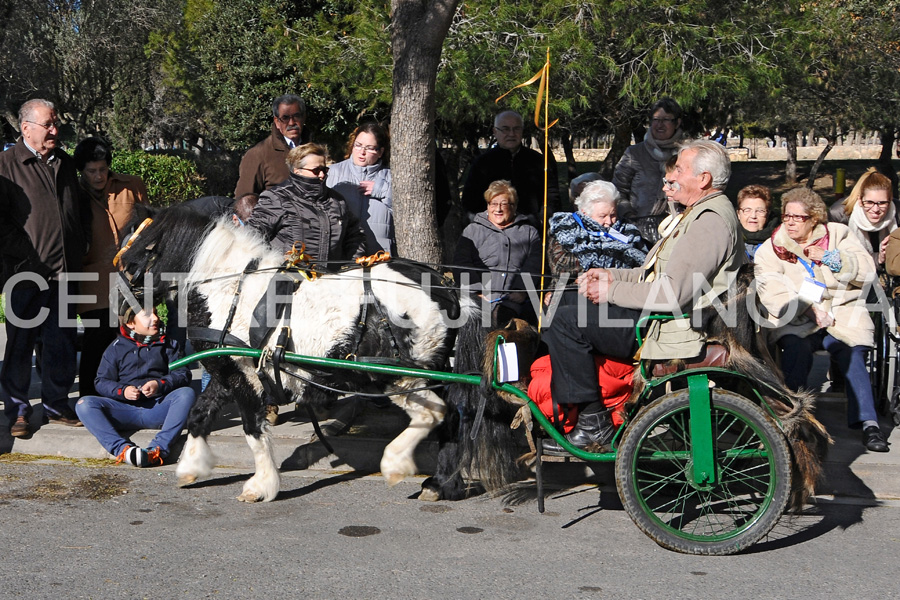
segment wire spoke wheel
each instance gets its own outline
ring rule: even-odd
[[[751,545],[771,531],[787,505],[791,484],[790,455],[785,437],[762,408],[745,398],[729,391],[713,389],[711,393],[711,416],[715,473],[712,483],[700,483],[694,478],[688,390],[676,391],[656,400],[640,413],[628,429],[619,447],[616,474],[619,495],[626,510],[637,525],[651,538],[665,548],[691,554],[722,555],[737,552]]]

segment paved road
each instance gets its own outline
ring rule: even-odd
[[[893,596],[897,586],[896,557],[900,554],[900,502],[887,502],[875,507],[824,499],[801,516],[783,519],[770,537],[743,555],[711,558],[676,554],[660,548],[633,526],[613,494],[583,486],[550,495],[546,514],[538,514],[528,490],[500,498],[475,498],[455,503],[424,503],[408,498],[419,489],[416,480],[389,489],[377,478],[307,472],[286,474],[282,495],[273,504],[249,505],[235,501],[247,473],[235,470],[212,482],[189,489],[174,488],[171,468],[140,470],[125,466],[105,467],[54,462],[13,463],[6,457],[0,461],[0,540],[5,560],[0,599],[121,598],[398,598],[585,599],[831,598],[880,599]]]

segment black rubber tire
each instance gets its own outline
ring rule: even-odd
[[[674,454],[653,460],[646,457],[649,452],[683,452],[690,449],[688,390],[675,391],[656,400],[647,406],[627,429],[619,447],[615,469],[618,492],[625,509],[637,526],[662,547],[682,553],[704,555],[728,555],[746,549],[771,531],[785,510],[791,490],[791,459],[786,438],[768,414],[755,403],[731,391],[712,389],[711,396],[713,434],[717,447],[716,455],[717,483],[709,490],[699,490],[690,483],[686,471],[691,460]],[[762,449],[766,451],[755,457],[728,457],[726,451]]]

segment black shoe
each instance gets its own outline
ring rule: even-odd
[[[889,452],[889,444],[885,439],[879,427],[875,426],[869,426],[863,430],[863,443],[869,451],[878,452]]]
[[[565,435],[566,440],[579,449],[586,450],[592,446],[596,446],[603,450],[615,436],[616,428],[613,424],[608,410],[595,413],[580,413],[576,425],[569,433]],[[544,438],[542,442],[543,451],[549,454],[569,454],[566,450],[552,438]]]

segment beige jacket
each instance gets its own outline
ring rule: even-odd
[[[816,225],[810,240],[822,239],[827,229],[829,236],[828,250],[839,250],[842,268],[836,274],[825,265],[812,265],[816,280],[826,285],[822,300],[816,303],[817,307],[834,315],[834,324],[826,329],[835,338],[851,346],[873,346],[873,323],[866,308],[863,289],[876,280],[875,264],[871,256],[847,226],[836,222],[825,225]],[[772,328],[772,341],[789,334],[805,337],[821,328],[805,313],[812,304],[800,298],[799,290],[809,272],[800,261],[792,263],[777,257],[772,242],[795,255],[806,259],[801,246],[789,238],[783,227],[779,227],[771,239],[766,241],[757,251],[755,259],[755,273],[758,297],[763,307],[766,320],[762,325]]]
[[[146,186],[139,177],[110,172],[106,187],[98,199],[88,192],[83,192],[90,200],[92,219],[92,243],[88,252],[83,258],[83,272],[88,273],[96,273],[100,276],[98,281],[81,281],[79,290],[82,295],[95,296],[93,301],[81,303],[76,307],[79,314],[92,310],[108,308],[109,304],[109,275],[115,271],[112,261],[119,248],[122,231],[135,214],[135,206],[146,205],[148,201]]]
[[[640,269],[613,269],[609,293],[609,303],[648,312],[681,315],[706,307],[717,297],[726,292],[744,261],[743,243],[734,206],[722,192],[716,192],[703,198],[687,210],[673,231],[657,243]],[[690,318],[661,322],[656,320],[651,324],[641,351],[641,358],[658,360],[699,356],[706,339],[704,331],[692,327]]]

